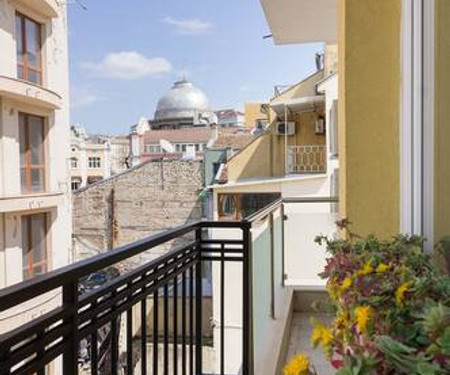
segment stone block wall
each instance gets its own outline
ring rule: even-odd
[[[201,219],[202,215],[202,206],[199,195],[203,187],[203,161],[164,160],[145,163],[130,170],[76,192],[73,197],[73,238],[74,260],[82,259],[100,252],[141,239],[152,234],[194,221]],[[172,243],[152,250],[138,257],[138,263],[149,258],[154,258],[172,247],[188,240]]]

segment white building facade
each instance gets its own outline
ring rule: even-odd
[[[111,177],[111,149],[108,137],[96,136],[89,136],[83,127],[71,126],[71,149],[70,160],[71,190],[74,191],[96,182]]]
[[[69,139],[67,23],[65,2],[58,2],[51,0],[0,0],[0,199],[0,289],[20,282],[68,264],[71,244],[71,224],[70,191],[68,171],[69,159]],[[0,314],[0,333],[7,327],[20,325],[38,316],[59,302],[59,292],[55,291],[42,299],[31,301],[19,311],[7,311]]]

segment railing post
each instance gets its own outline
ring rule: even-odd
[[[196,369],[196,375],[202,375],[203,370],[202,369],[202,302],[203,298],[202,287],[202,262],[201,258],[202,234],[202,229],[197,227],[196,232],[197,260],[196,265],[195,288],[196,316],[195,314],[196,319],[195,323],[196,331],[195,357]]]
[[[242,355],[243,361],[242,375],[253,375],[254,371],[253,366],[253,341],[252,298],[252,282],[253,278],[252,273],[252,247],[251,224],[246,221],[242,222],[243,238],[243,351]]]
[[[68,344],[63,354],[63,375],[78,375],[78,351],[79,347],[78,328],[78,281],[73,281],[63,286],[63,297],[62,299],[63,307],[69,311],[69,316],[66,321],[70,328],[66,340]]]

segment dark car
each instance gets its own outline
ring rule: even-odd
[[[101,287],[105,283],[119,276],[120,272],[114,267],[111,267],[104,269],[91,274],[84,278],[80,279],[79,284],[79,290],[80,294],[86,293]]]

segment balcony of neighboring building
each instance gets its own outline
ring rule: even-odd
[[[20,101],[22,103],[41,108],[54,110],[57,109],[61,109],[62,105],[62,97],[55,92],[44,87],[31,82],[11,77],[4,76],[0,76],[0,96],[14,100]]]
[[[61,5],[58,0],[16,0],[16,3],[20,6],[24,7],[24,9],[29,9],[43,17],[50,18],[54,18],[59,16],[60,8],[61,10]]]

